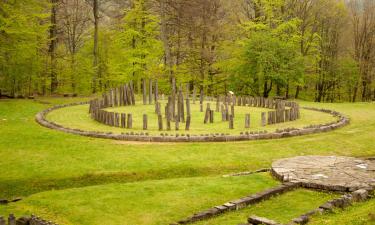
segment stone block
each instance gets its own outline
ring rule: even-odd
[[[361,189],[360,190],[354,191],[352,194],[352,200],[355,202],[359,202],[367,200],[369,196],[369,192],[367,190]]]
[[[248,222],[251,224],[258,225],[256,224],[272,225],[278,225],[280,224],[272,220],[266,218],[255,216],[253,215],[248,218]]]

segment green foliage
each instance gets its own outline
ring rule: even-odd
[[[46,46],[48,40],[47,36],[49,25],[46,20],[49,16],[44,9],[48,8],[47,0],[32,0],[18,1],[12,0],[10,1],[0,1],[0,88],[8,91],[8,95],[26,95],[31,93],[35,90],[41,91],[42,87],[34,86],[38,83],[36,81],[45,79],[46,65],[46,56],[41,52],[47,51]]]
[[[243,50],[233,50],[236,55],[230,56],[233,58],[241,58],[233,62],[230,68],[233,70],[232,83],[233,90],[237,90],[242,94],[263,95],[267,91],[262,89],[268,81],[270,85],[275,84],[281,87],[287,87],[290,83],[297,84],[302,82],[304,71],[304,67],[303,58],[299,50],[300,35],[298,31],[299,20],[295,19],[289,21],[283,22],[276,26],[271,26],[266,23],[260,22],[250,22],[243,25],[242,27],[247,38],[238,40],[237,48],[241,48]]]
[[[133,7],[127,12],[123,20],[123,27],[118,31],[113,31],[113,35],[112,40],[114,44],[110,48],[111,58],[109,64],[110,69],[108,74],[111,74],[110,79],[119,82],[123,82],[133,80],[139,80],[143,78],[157,78],[161,73],[163,68],[161,59],[162,55],[162,43],[158,40],[159,34],[159,21],[158,17],[151,13],[147,4],[150,2],[146,0],[135,0],[133,3]]]

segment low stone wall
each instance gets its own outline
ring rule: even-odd
[[[0,225],[59,225],[55,223],[54,222],[45,220],[39,217],[33,216],[35,215],[28,216],[24,216],[17,219],[14,215],[15,214],[11,214],[5,219],[4,217],[0,216]]]
[[[152,136],[145,132],[135,133],[137,132],[128,132],[120,134],[107,133],[96,131],[87,131],[65,127],[63,126],[47,120],[46,116],[49,112],[66,107],[89,104],[89,102],[81,102],[79,103],[74,103],[55,106],[38,113],[35,118],[39,124],[48,128],[79,135],[91,137],[129,141],[156,142],[223,142],[244,141],[255,140],[274,139],[304,135],[325,132],[337,129],[349,124],[350,120],[342,114],[333,110],[304,107],[302,108],[309,110],[318,111],[331,114],[337,118],[335,122],[323,124],[307,126],[302,128],[290,128],[274,131],[276,132],[269,133],[265,131],[257,132],[241,132],[240,135],[220,134],[206,134],[202,135],[181,134],[171,135],[166,133],[162,133],[157,136]]]
[[[175,225],[180,224],[187,224],[206,219],[214,217],[226,212],[231,211],[242,209],[250,205],[252,205],[268,199],[274,196],[293,190],[296,188],[300,187],[300,183],[286,183],[274,188],[268,189],[264,191],[254,194],[235,200],[226,203],[197,213],[183,220],[181,220],[176,223],[171,223]]]

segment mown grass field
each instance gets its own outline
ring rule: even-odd
[[[51,104],[44,104],[31,100],[0,100],[0,198],[24,197],[22,201],[5,206],[0,204],[0,216],[13,211],[18,215],[34,213],[62,224],[104,224],[108,225],[137,224],[167,224],[186,217],[196,212],[279,184],[266,173],[240,177],[225,178],[221,175],[236,172],[254,170],[270,166],[273,160],[299,155],[340,155],[362,157],[375,156],[375,103],[354,103],[322,104],[301,102],[301,106],[312,106],[337,110],[351,117],[351,124],[341,129],[331,132],[285,139],[229,143],[133,143],[89,138],[64,133],[39,126],[33,119],[36,113],[52,105],[85,100],[81,99],[46,98],[41,100]],[[204,222],[199,224],[237,224],[245,221],[249,214],[264,216],[283,222],[288,221],[298,213],[314,208],[335,195],[301,190],[297,190],[252,207]],[[314,217],[312,224],[375,224],[375,199],[364,203],[357,204],[344,210],[320,216]],[[78,106],[77,110],[71,110],[73,116],[69,118],[51,114],[49,119],[67,123],[72,120],[84,121],[74,114],[83,111]]]

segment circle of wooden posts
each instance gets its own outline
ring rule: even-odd
[[[221,120],[229,122],[229,129],[234,129],[235,105],[240,106],[261,107],[275,110],[265,112],[261,112],[261,126],[269,125],[297,120],[300,116],[299,105],[295,102],[257,97],[227,95],[222,97],[217,97],[215,110],[212,110],[210,103],[207,103],[204,118],[203,124],[214,123],[214,112],[221,112]],[[130,129],[133,128],[133,118],[132,114],[119,113],[106,111],[105,108],[123,106],[128,106],[135,105],[135,100],[133,84],[131,82],[116,88],[112,89],[102,95],[102,97],[90,101],[90,106],[89,110],[91,118],[106,125]],[[168,101],[164,109],[166,124],[166,130],[171,131],[171,122],[174,122],[176,131],[180,130],[180,122],[185,123],[185,131],[190,130],[191,118],[191,112],[189,94],[189,84],[186,85],[186,95],[183,94],[181,85],[177,93],[173,92],[171,96],[168,96]],[[159,101],[158,90],[158,82],[148,79],[148,97],[146,79],[142,80],[143,94],[143,104],[152,104],[154,100],[155,112],[158,117],[158,130],[163,131],[163,117],[161,111],[161,105]],[[200,111],[204,112],[204,95],[201,88],[199,101],[200,105]],[[251,125],[250,122],[250,114],[245,114],[244,128],[249,129]],[[145,113],[143,116],[143,130],[148,130],[148,117]],[[196,100],[196,89],[194,86],[193,95],[193,105]],[[206,97],[212,101],[215,99]]]

